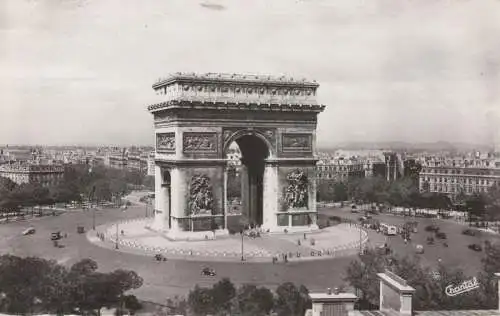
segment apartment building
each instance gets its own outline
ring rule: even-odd
[[[489,187],[500,183],[500,160],[493,158],[431,158],[422,163],[422,169],[419,176],[419,187],[421,192],[434,192],[452,195],[456,195],[460,193],[469,194],[487,192]]]
[[[0,176],[11,179],[14,182],[18,184],[29,183],[37,183],[43,186],[50,186],[57,185],[64,177],[64,165],[44,165],[20,163],[16,163],[14,164],[5,164],[0,166]]]

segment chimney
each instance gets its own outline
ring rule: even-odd
[[[326,293],[310,293],[309,295],[312,302],[312,310],[309,310],[306,315],[311,316],[348,316],[350,311],[354,311],[354,304],[357,299],[356,295],[349,293],[341,293],[338,288],[334,288],[333,293],[331,288],[328,288]]]
[[[386,312],[394,311],[402,315],[412,315],[412,297],[415,289],[407,285],[407,281],[388,270],[383,273],[377,274],[380,280],[380,297],[379,310],[382,312],[388,311]]]

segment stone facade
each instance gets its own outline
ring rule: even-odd
[[[226,230],[226,199],[227,171],[228,161],[225,156],[233,140],[248,149],[242,151],[242,161],[248,165],[242,175],[244,188],[243,205],[262,228],[273,232],[296,227],[316,228],[316,150],[315,139],[317,116],[325,107],[316,102],[317,83],[280,77],[215,74],[198,75],[192,74],[175,74],[152,85],[162,101],[147,107],[154,117],[156,140],[156,192],[157,199],[154,229],[168,232],[173,237],[177,232],[219,230]],[[210,208],[198,213],[190,212],[190,205],[204,203],[210,198]],[[260,155],[265,155],[258,166],[254,164],[254,145],[265,148]],[[204,187],[201,193],[192,191],[192,183],[195,178],[209,186],[209,190]],[[297,190],[289,181],[293,172],[303,174]],[[291,207],[287,203],[286,188],[295,192],[296,203]],[[169,179],[167,184],[164,180],[166,172]]]
[[[54,186],[58,184],[63,180],[64,174],[64,165],[43,165],[14,163],[16,164],[6,164],[0,166],[0,176],[7,178],[18,184],[31,183],[41,184],[43,186]]]

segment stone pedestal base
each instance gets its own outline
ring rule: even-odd
[[[269,228],[269,234],[282,234],[286,233],[290,234],[297,233],[310,233],[315,232],[320,230],[318,226],[316,225],[309,225],[305,226],[276,226],[267,228],[262,226],[262,230],[266,233]]]
[[[216,239],[220,237],[228,236],[230,232],[226,229],[215,230],[215,234],[211,231],[202,231],[196,232],[176,230],[169,230],[162,233],[167,239],[175,241],[192,241],[211,240]]]

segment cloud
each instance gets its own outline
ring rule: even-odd
[[[500,46],[497,35],[500,31],[500,3],[496,1],[415,1],[377,0],[366,2],[347,0],[312,0],[299,2],[291,0],[258,0],[229,2],[219,1],[201,3],[197,0],[150,0],[138,2],[134,0],[38,1],[5,0],[6,6],[0,19],[0,59],[0,143],[26,142],[45,143],[76,142],[151,143],[153,138],[152,117],[146,110],[148,103],[156,97],[150,85],[159,77],[176,71],[281,74],[319,80],[319,100],[328,107],[319,117],[318,140],[324,145],[340,142],[382,140],[429,141],[440,140],[479,142],[489,142],[491,133],[485,109],[498,106],[500,89]],[[84,123],[88,128],[75,129]]]
[[[226,9],[226,7],[222,5],[210,3],[200,3],[200,7],[201,6],[208,9],[217,11],[221,11]]]

